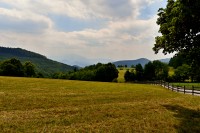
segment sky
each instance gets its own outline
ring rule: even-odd
[[[0,46],[16,48],[21,48],[42,54],[51,59],[71,65],[77,65],[82,66],[94,64],[100,62],[104,63],[121,60],[132,60],[140,58],[147,58],[151,60],[167,58],[172,57],[172,55],[165,55],[161,52],[158,54],[154,54],[153,48],[155,41],[155,37],[159,35],[158,31],[160,27],[156,24],[157,16],[157,12],[160,7],[166,7],[166,0],[0,0]]]

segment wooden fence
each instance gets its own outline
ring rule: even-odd
[[[161,85],[163,87],[173,91],[182,93],[187,94],[197,95],[200,96],[200,87],[194,86],[193,86],[190,88],[186,86],[182,86],[174,85],[168,82],[158,81],[154,81],[156,82],[152,82],[152,84],[159,85]]]

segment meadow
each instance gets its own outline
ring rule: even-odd
[[[196,96],[180,94],[163,88],[159,86],[138,84],[118,83],[89,82],[83,81],[56,80],[50,79],[18,78],[8,77],[0,77],[0,131],[3,132],[107,132],[107,133],[111,132],[115,133],[120,132],[171,132],[200,132],[200,97]]]

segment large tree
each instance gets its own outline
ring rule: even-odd
[[[185,55],[185,56],[189,61],[191,66],[193,70],[198,70],[196,69],[200,64],[200,28],[199,26],[200,22],[200,0],[168,0],[168,2],[166,8],[160,8],[158,11],[158,15],[157,24],[161,26],[160,27],[159,31],[162,35],[155,38],[155,44],[153,49],[157,54],[162,49],[164,54],[176,52],[179,54]]]
[[[136,76],[136,80],[139,81],[145,80],[144,79],[144,72],[143,68],[141,64],[137,64],[135,70],[136,71],[136,75],[134,76]]]
[[[14,58],[13,58],[9,60],[7,60],[1,63],[0,67],[1,71],[1,75],[6,76],[24,76],[23,69],[23,67],[20,61]]]
[[[23,67],[24,67],[24,72],[25,76],[30,77],[36,76],[35,75],[35,67],[32,63],[28,61],[27,63],[26,61]]]

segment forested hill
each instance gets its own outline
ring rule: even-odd
[[[9,56],[13,56],[13,55],[18,57],[22,57],[35,58],[39,58],[48,59],[44,56],[39,54],[29,51],[19,48],[10,48],[0,47],[0,56],[9,57]]]
[[[73,70],[75,68],[72,66],[68,65],[55,61],[49,59],[44,56],[34,52],[29,51],[19,48],[10,48],[0,47],[0,61],[6,60],[11,58],[15,58],[20,60],[23,63],[27,61],[30,61],[35,65],[36,69],[37,72],[41,72],[44,76],[49,76],[55,73],[60,72],[65,72]]]

